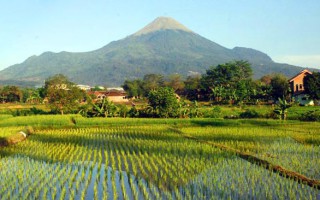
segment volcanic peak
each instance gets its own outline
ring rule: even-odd
[[[169,17],[159,17],[157,18],[149,24],[134,34],[132,35],[137,36],[138,36],[161,30],[179,30],[188,32],[192,32],[192,31],[174,19]]]

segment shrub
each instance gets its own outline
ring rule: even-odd
[[[217,118],[221,117],[221,113],[222,113],[221,107],[217,106],[215,106],[210,110],[205,110],[207,111],[203,112],[203,116],[206,118]]]
[[[299,118],[302,121],[320,121],[320,110],[312,110],[314,111],[309,111],[300,115]]]
[[[178,117],[179,115],[179,103],[177,99],[176,95],[173,89],[167,87],[163,87],[149,92],[148,99],[148,103],[150,107],[151,108],[152,108],[153,115],[156,117],[166,118],[171,117]]]
[[[51,114],[48,112],[44,111],[41,109],[35,108],[37,107],[33,107],[29,109],[19,109],[11,111],[11,115],[15,117],[20,116],[27,116],[38,115]]]
[[[279,119],[278,115],[274,112],[272,111],[263,115],[263,118],[270,119]]]
[[[126,105],[119,104],[121,105],[117,105],[118,110],[120,118],[121,117],[122,117],[126,118],[128,114],[129,110]]]
[[[258,112],[252,109],[249,109],[245,111],[241,113],[240,113],[239,117],[242,118],[258,118],[260,117]]]
[[[132,107],[128,112],[128,117],[139,117],[139,111],[135,108],[137,107]]]

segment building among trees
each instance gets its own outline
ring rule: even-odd
[[[296,100],[294,101],[298,101],[300,105],[314,105],[314,104],[313,100],[309,98],[309,96],[305,93],[304,78],[307,76],[312,74],[313,73],[306,69],[304,70],[303,70],[299,73],[290,79],[289,78],[289,83],[292,95],[292,97]]]
[[[290,88],[293,96],[299,95],[299,94],[303,93],[305,89],[304,90],[304,85],[303,81],[304,77],[308,75],[313,73],[306,69],[304,70],[303,70],[299,73],[290,79],[289,80]]]
[[[92,100],[96,101],[101,100],[105,98],[107,98],[111,101],[115,103],[125,103],[129,102],[128,97],[127,99],[127,94],[122,88],[120,89],[110,89],[106,91],[88,91],[88,94],[93,96],[95,98]]]

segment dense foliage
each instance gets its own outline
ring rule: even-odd
[[[320,72],[315,72],[311,74],[309,74],[305,77],[303,81],[304,83],[304,88],[307,94],[309,94],[312,99],[320,99]]]
[[[202,78],[201,83],[206,93],[205,95],[210,97],[218,101],[228,101],[235,102],[239,101],[248,100],[253,93],[253,87],[251,78],[252,74],[252,70],[249,63],[246,61],[233,61],[235,62],[230,62],[213,67],[206,71]]]
[[[117,112],[117,107],[114,103],[105,98],[102,99],[95,102],[92,101],[82,108],[80,111],[81,115],[87,117],[113,117],[117,116],[116,110]],[[125,115],[124,113],[123,115]]]
[[[271,92],[271,96],[275,99],[281,98],[288,97],[289,93],[290,93],[290,89],[287,77],[281,74],[275,74],[271,79],[271,80],[270,84],[272,89]]]
[[[77,111],[80,103],[84,98],[84,92],[82,91],[71,82],[63,75],[59,74],[52,77],[50,77],[46,80],[44,88],[46,97],[47,97],[49,103],[52,110],[54,110],[59,111],[62,115],[66,112],[71,112],[75,110]]]
[[[153,116],[164,117],[166,118],[171,117],[178,117],[179,115],[178,111],[179,107],[179,104],[176,96],[173,89],[171,88],[163,87],[158,89],[150,91],[148,97],[148,101],[149,105],[152,109],[152,112]]]
[[[23,99],[23,94],[19,87],[15,86],[6,86],[2,88],[0,88],[0,102],[4,102],[2,103],[9,102],[21,102]]]
[[[240,106],[247,105],[275,104],[279,98],[291,102],[290,90],[287,78],[281,74],[268,74],[257,80],[252,80],[252,70],[251,65],[248,61],[238,60],[210,67],[203,75],[192,71],[189,76],[185,77],[175,73],[168,76],[160,74],[147,74],[141,79],[126,80],[122,86],[130,99],[131,109],[129,105],[114,104],[107,99],[103,104],[102,100],[96,101],[94,96],[90,97],[78,88],[66,76],[59,74],[48,78],[42,88],[35,89],[27,88],[19,88],[15,86],[7,86],[0,88],[0,99],[3,103],[10,102],[22,102],[35,105],[47,102],[51,109],[50,113],[80,113],[85,116],[92,117],[117,117],[121,116],[126,117],[181,117],[181,118],[202,116],[209,117],[215,117],[238,118],[240,113],[228,115],[221,115],[215,111],[203,112],[199,107],[197,102],[207,102],[211,105],[220,105],[224,104]],[[319,94],[319,73],[315,72],[305,78],[306,92],[313,98],[318,98]],[[161,94],[163,99],[172,99],[173,94],[182,99],[172,107],[170,111],[158,101],[158,105],[155,105],[154,95],[156,91],[168,90],[170,87],[170,92]],[[29,110],[19,110],[11,113],[16,116],[35,114],[48,114],[49,112],[33,108]],[[281,109],[276,109],[270,114],[259,115],[259,117],[275,118],[277,114],[283,117]],[[91,90],[94,91],[101,90],[101,87],[97,86]],[[145,105],[149,102],[148,106]]]
[[[226,63],[210,67],[205,74],[194,74],[189,76],[183,80],[181,76],[177,74],[173,74],[168,77],[164,77],[159,74],[146,74],[143,79],[127,80],[124,82],[123,87],[127,92],[129,97],[142,98],[148,96],[149,92],[160,87],[166,86],[171,88],[178,94],[190,100],[196,100],[207,101],[212,100],[216,103],[221,104],[232,104],[251,103],[255,104],[261,102],[265,102],[272,99],[276,101],[279,98],[288,97],[290,92],[288,83],[286,77],[280,74],[267,75],[258,80],[252,80],[252,70],[250,62],[240,60]]]
[[[313,110],[306,112],[300,115],[299,119],[303,121],[316,121],[320,122],[320,110]]]

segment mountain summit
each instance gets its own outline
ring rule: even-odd
[[[262,52],[249,48],[238,47],[231,49],[224,47],[193,32],[172,18],[164,17],[159,17],[139,31],[132,35],[120,40],[112,42],[102,48],[89,52],[78,53],[62,52],[58,53],[46,52],[38,56],[33,56],[24,61],[23,63],[14,65],[0,71],[0,84],[8,84],[19,81],[36,82],[41,85],[45,79],[55,74],[61,73],[69,77],[73,82],[81,84],[97,85],[118,86],[122,84],[126,80],[141,78],[146,74],[154,73],[166,75],[177,73],[186,76],[191,72],[204,73],[211,66],[215,66],[219,64],[235,60],[247,60],[251,63],[255,78],[259,78],[265,74],[274,73],[282,73],[288,76],[292,76],[302,70],[301,68],[283,64],[275,63],[269,56]]]
[[[174,19],[169,17],[158,17],[153,21],[142,29],[135,33],[134,36],[137,36],[150,33],[161,30],[179,30],[187,32],[192,32],[192,31],[183,25],[178,22]]]

